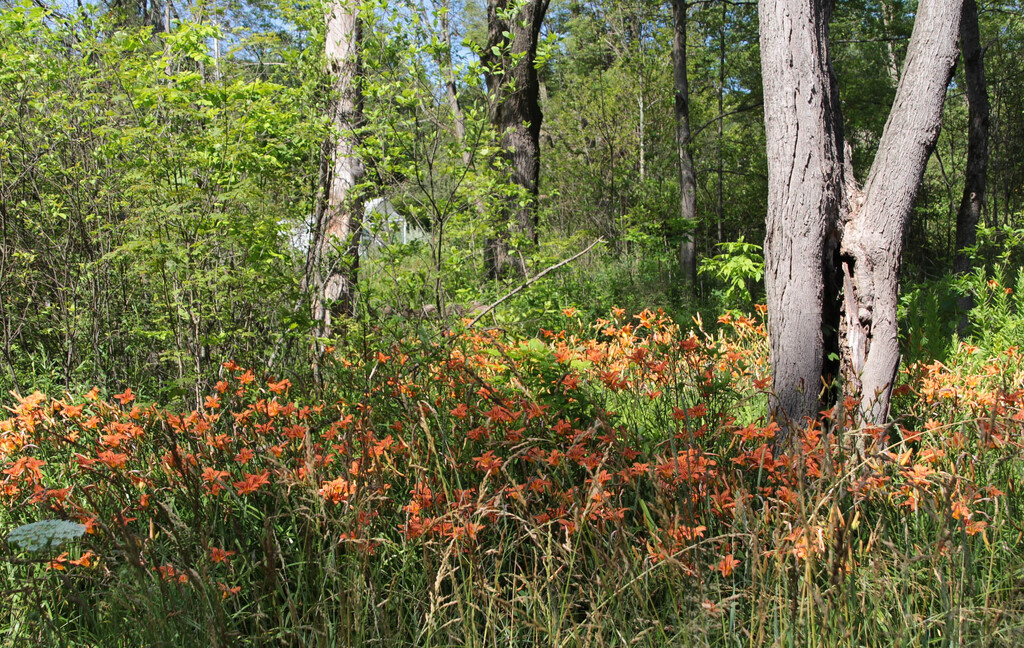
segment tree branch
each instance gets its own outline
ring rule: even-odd
[[[587,253],[598,244],[604,242],[604,237],[599,237],[586,248],[573,256],[551,266],[547,268],[538,274],[528,279],[517,287],[503,296],[480,312],[466,327],[471,328],[482,318],[506,300],[517,294],[532,284],[551,272],[573,261]]]
[[[742,105],[736,108],[722,113],[721,118],[744,112],[763,108],[763,104],[760,102],[747,105]],[[719,117],[716,115],[715,117],[695,129],[691,134],[691,142],[701,132],[718,121]]]

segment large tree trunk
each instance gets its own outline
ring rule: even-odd
[[[515,15],[509,16],[509,8],[516,5],[515,0],[488,0],[488,46],[483,55],[486,80],[489,92],[489,119],[501,136],[502,147],[510,168],[512,183],[521,189],[522,196],[510,196],[500,201],[496,211],[494,236],[487,244],[487,275],[493,278],[502,278],[511,272],[525,277],[526,269],[520,258],[512,254],[510,239],[513,235],[531,244],[537,244],[537,199],[539,194],[540,138],[542,115],[539,100],[540,83],[535,63],[541,25],[550,0],[529,0],[521,5]]]
[[[843,194],[844,152],[840,110],[836,96],[828,50],[828,25],[831,3],[826,0],[760,0],[759,13],[768,167],[768,206],[765,247],[765,276],[773,381],[772,413],[780,420],[798,423],[817,413],[826,359],[826,336],[835,335],[834,308],[827,307],[835,295],[826,294],[826,286],[834,282],[834,259],[838,243]]]
[[[956,222],[956,253],[953,270],[958,273],[968,272],[972,263],[963,250],[976,245],[976,232],[984,204],[989,153],[988,146],[990,109],[984,69],[984,56],[980,41],[976,0],[964,0],[960,33],[969,117],[967,164],[965,184]],[[969,308],[971,304],[968,297],[960,306]]]
[[[307,265],[307,287],[310,291],[314,319],[318,322],[320,336],[328,334],[334,317],[340,314],[351,315],[354,311],[362,215],[362,200],[352,191],[365,177],[365,168],[357,150],[357,130],[362,122],[362,95],[360,85],[360,57],[361,23],[356,3],[352,0],[336,0],[326,6],[326,54],[331,82],[330,112],[332,128],[323,146],[321,168],[321,196],[316,212]]]
[[[961,0],[921,0],[896,97],[863,193],[856,188],[843,131],[837,88],[828,55],[828,22],[831,6],[828,0],[761,0],[759,13],[769,170],[769,205],[766,242],[766,282],[775,395],[770,406],[777,418],[798,425],[820,409],[823,380],[828,383],[835,356],[841,357],[845,390],[861,396],[860,422],[876,424],[884,422],[899,361],[896,321],[899,271],[904,230],[927,162],[938,136],[943,101],[955,58]]]
[[[687,14],[688,4],[686,0],[671,0],[674,29],[672,51],[675,97],[676,143],[678,159],[680,190],[680,215],[686,229],[681,240],[679,258],[682,277],[687,286],[687,291],[692,294],[695,290],[697,273],[696,250],[694,237],[697,214],[696,203],[696,178],[693,160],[690,149],[691,138],[687,61]]]

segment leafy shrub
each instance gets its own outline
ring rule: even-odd
[[[737,241],[720,243],[721,254],[703,259],[700,264],[699,273],[711,277],[725,286],[722,297],[726,305],[733,306],[748,307],[752,305],[755,293],[753,287],[764,279],[764,262],[761,245],[745,242],[742,235]]]

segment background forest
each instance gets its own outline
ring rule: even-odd
[[[3,13],[1,256],[0,260],[2,389],[133,385],[157,399],[197,399],[212,369],[229,359],[300,377],[309,365],[311,322],[304,273],[319,185],[321,144],[330,128],[322,10],[305,4],[213,5],[175,7],[112,4],[84,11],[11,5]],[[697,219],[681,218],[669,6],[658,2],[554,2],[543,22],[537,59],[542,118],[537,247],[520,242],[532,274],[602,238],[603,245],[498,308],[499,320],[535,326],[570,304],[595,316],[616,305],[634,311],[662,307],[685,322],[702,304],[706,312],[748,307],[761,298],[758,253],[764,234],[766,171],[755,4],[695,3],[689,10],[687,70]],[[451,6],[391,3],[366,10],[362,69],[365,119],[357,138],[367,171],[357,191],[370,204],[365,225],[377,235],[406,223],[419,233],[411,244],[363,248],[356,315],[371,318],[488,303],[512,287],[485,280],[484,241],[509,224],[488,217],[489,200],[512,185],[495,155],[500,139],[489,120],[480,52],[487,44],[486,9],[475,4]],[[914,8],[909,4],[840,3],[833,21],[833,51],[858,176],[865,176],[891,103]],[[1011,3],[980,7],[990,105],[990,158],[983,224],[986,262],[1014,245],[1024,172],[1017,148],[1024,135],[1020,8]],[[941,280],[953,267],[956,219],[965,173],[968,110],[960,76],[950,85],[943,126],[909,228],[904,280],[914,287]],[[678,249],[691,233],[701,268],[696,295],[685,290]],[[458,94],[460,130],[445,92],[449,83]],[[951,310],[949,298],[930,307]]]
[[[902,364],[889,429],[859,428],[844,401],[781,448],[767,416],[763,259],[768,180],[756,1],[560,0],[522,2],[369,0],[359,5],[358,65],[331,60],[327,31],[333,5],[289,0],[114,0],[96,5],[0,0],[0,389],[11,416],[0,422],[1,631],[6,645],[1018,645],[1024,634],[1024,573],[1021,560],[1024,285],[1024,5],[1012,0],[977,5],[989,110],[986,189],[969,268],[956,267],[958,218],[968,170],[968,101],[962,59],[947,90],[942,127],[906,232],[900,307]],[[917,6],[910,0],[836,2],[831,21],[831,49],[857,179],[867,176],[896,92]],[[29,553],[8,531],[43,518],[83,524],[69,550],[52,537]],[[340,123],[360,169],[340,202],[333,201]],[[540,169],[530,185],[508,142],[533,127]],[[497,115],[512,114],[533,83],[540,112],[506,129]],[[331,239],[327,215],[336,208],[348,210],[347,235]],[[528,25],[516,12],[540,4],[546,8]],[[343,277],[341,294],[326,293],[334,275]],[[349,73],[359,97],[337,84]],[[679,144],[684,105],[688,141]]]

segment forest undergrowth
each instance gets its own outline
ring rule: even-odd
[[[901,369],[893,424],[887,429],[855,429],[849,398],[779,445],[776,425],[764,420],[769,379],[763,313],[722,315],[713,334],[696,317],[690,330],[651,310],[631,316],[619,309],[591,323],[570,307],[561,314],[561,327],[532,337],[495,328],[452,327],[439,336],[372,337],[330,349],[324,364],[325,392],[303,394],[290,381],[227,361],[200,409],[176,412],[141,400],[130,388],[118,394],[15,395],[0,426],[0,531],[46,519],[80,523],[81,538],[28,551],[25,542],[0,544],[5,586],[0,622],[6,645],[163,646],[306,645],[310,646],[1017,645],[1024,639],[1021,462],[1024,445],[1024,365],[1019,347],[984,348],[962,340],[943,361],[915,362]],[[1005,300],[1014,290],[990,285],[992,293]]]

